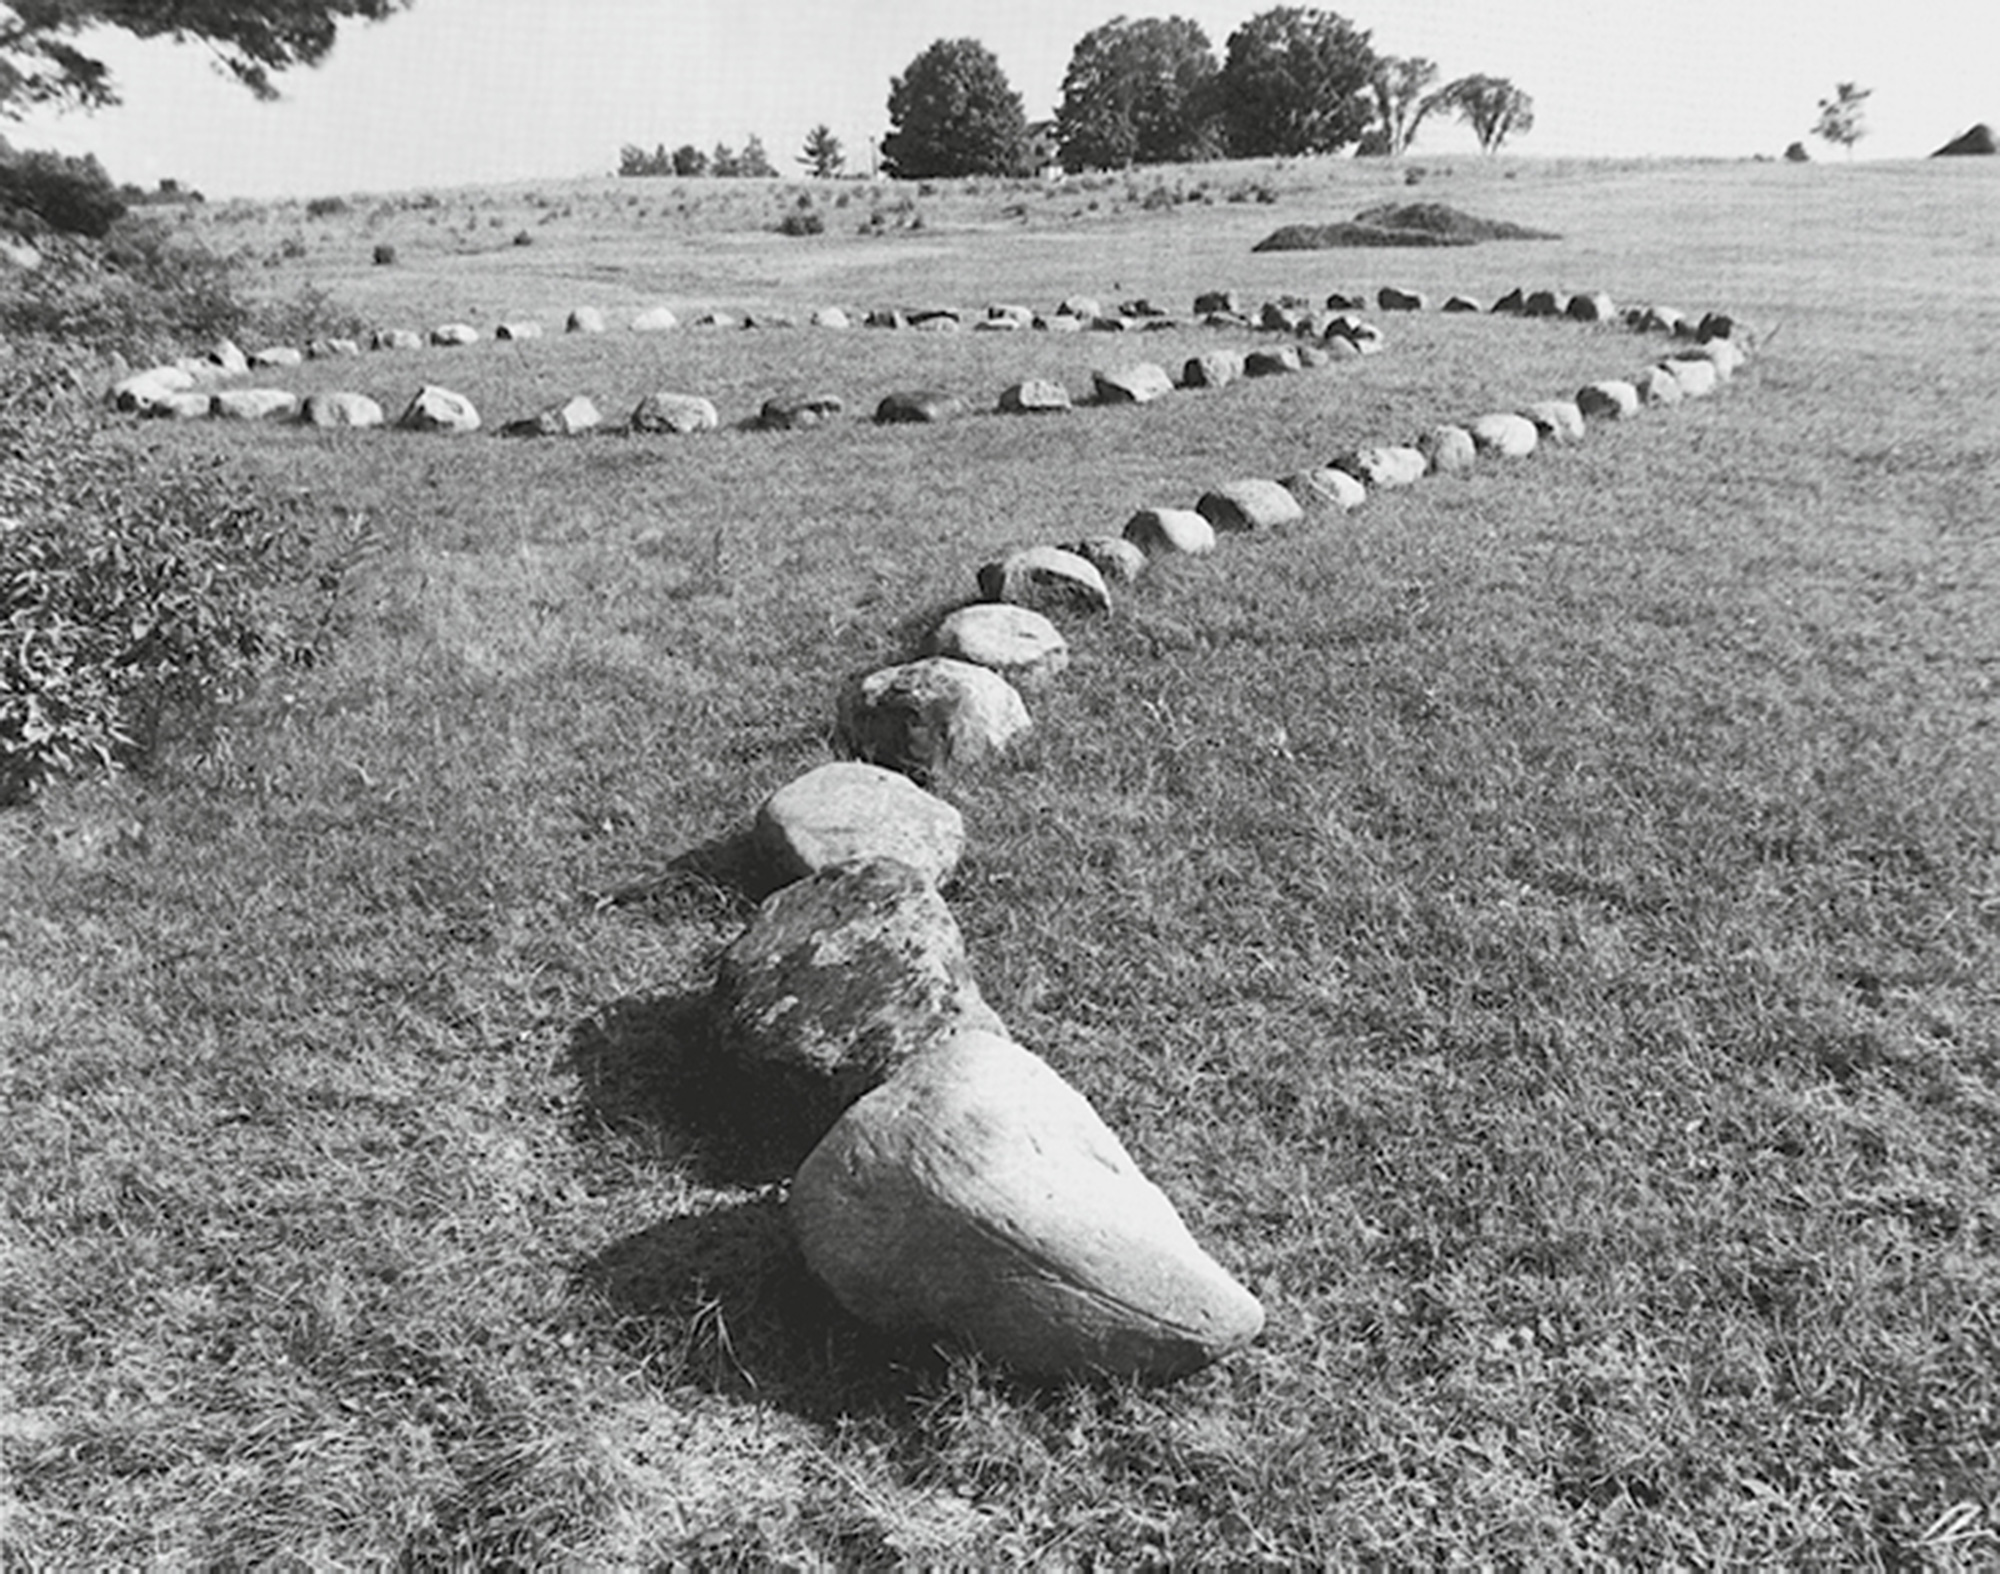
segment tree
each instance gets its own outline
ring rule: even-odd
[[[1844,148],[1851,159],[1855,143],[1867,134],[1863,105],[1873,92],[1852,82],[1837,83],[1833,98],[1820,100],[1814,134],[1830,144]]]
[[[127,200],[94,156],[67,157],[54,152],[28,151],[17,154],[0,142],[0,218],[19,224],[23,214],[56,231],[101,239],[127,210]]]
[[[1511,135],[1528,133],[1534,126],[1533,99],[1508,79],[1478,74],[1457,79],[1432,96],[1434,106],[1452,111],[1473,129],[1483,153],[1496,153]]]
[[[162,37],[205,44],[223,68],[261,99],[275,98],[274,77],[296,67],[318,65],[333,47],[341,23],[351,19],[382,20],[415,0],[263,0],[256,5],[230,0],[48,0],[19,0],[0,8],[0,115],[17,118],[32,105],[48,104],[89,109],[117,103],[119,96],[105,64],[72,41],[79,33],[108,27],[148,39]]]
[[[671,156],[671,170],[674,175],[682,177],[701,177],[707,175],[709,168],[708,156],[693,144],[684,144],[674,150]]]
[[[1371,118],[1368,88],[1377,62],[1367,33],[1335,13],[1298,7],[1278,7],[1251,18],[1230,36],[1217,87],[1230,153],[1243,157],[1334,152],[1358,140]]]
[[[838,176],[844,167],[844,152],[840,141],[826,124],[822,123],[812,128],[807,135],[802,152],[797,161],[806,167],[814,178],[829,179]]]
[[[1027,172],[1029,153],[1026,121],[1020,96],[1010,86],[995,57],[977,39],[936,40],[892,81],[888,105],[892,128],[881,146],[886,171],[899,178],[949,177],[982,174],[1013,175]]]
[[[748,136],[743,149],[737,160],[736,174],[741,177],[754,178],[775,178],[778,172],[771,163],[760,137],[753,133]]]
[[[738,154],[725,143],[718,142],[709,156],[708,173],[719,178],[733,178],[740,173],[740,159]]]
[[[1063,164],[1071,170],[1193,160],[1214,156],[1218,149],[1214,121],[1214,83],[1219,72],[1210,41],[1198,23],[1178,17],[1129,20],[1121,16],[1083,36],[1075,45],[1065,79],[1055,127]]]
[[[1369,84],[1376,122],[1363,136],[1357,151],[1366,154],[1400,156],[1407,151],[1422,122],[1437,103],[1431,89],[1440,72],[1437,64],[1425,57],[1380,56]]]

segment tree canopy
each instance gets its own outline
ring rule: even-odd
[[[1851,158],[1854,145],[1868,133],[1865,123],[1864,106],[1872,91],[1853,82],[1837,83],[1834,97],[1820,100],[1814,134],[1833,145],[1844,147]]]
[[[1009,175],[1026,172],[1029,154],[1027,125],[1020,95],[1012,89],[995,56],[975,38],[935,41],[892,81],[888,107],[892,127],[882,144],[883,164],[891,175],[906,178],[948,177],[983,174]]]
[[[1437,106],[1451,110],[1472,128],[1484,153],[1494,154],[1511,135],[1528,133],[1534,126],[1534,110],[1532,97],[1505,78],[1476,74],[1457,79],[1433,95]]]
[[[1057,137],[1064,165],[1070,169],[1122,167],[1133,164],[1187,161],[1213,155],[1218,149],[1213,123],[1217,64],[1210,40],[1197,22],[1178,17],[1129,20],[1122,15],[1084,35],[1074,47],[1057,116]]]
[[[1358,151],[1365,154],[1400,156],[1406,152],[1423,120],[1438,103],[1431,90],[1439,74],[1439,66],[1428,58],[1379,56],[1369,84],[1376,121],[1362,137]]]
[[[317,65],[333,47],[341,23],[354,19],[381,20],[415,2],[409,0],[208,0],[14,0],[0,8],[0,115],[15,117],[39,103],[90,109],[116,103],[119,97],[106,65],[76,43],[78,35],[100,28],[118,29],[141,38],[164,38],[207,45],[221,66],[261,99],[276,97],[275,77],[295,67]]]
[[[1218,83],[1230,153],[1239,157],[1335,152],[1361,138],[1371,118],[1370,85],[1376,63],[1367,32],[1333,12],[1298,7],[1276,7],[1251,18],[1231,34]]]
[[[841,141],[824,122],[814,126],[808,133],[797,161],[806,167],[815,178],[828,179],[838,176],[844,167],[845,155]]]

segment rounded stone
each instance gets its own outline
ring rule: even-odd
[[[1636,413],[1640,405],[1640,396],[1634,384],[1620,379],[1604,379],[1586,385],[1579,389],[1574,403],[1585,417],[1592,420],[1623,420]]]
[[[590,306],[579,306],[568,313],[565,324],[565,332],[573,333],[596,334],[606,332],[606,320],[601,310]]]
[[[1400,445],[1370,445],[1342,455],[1331,461],[1330,468],[1344,471],[1373,489],[1391,489],[1413,485],[1428,473],[1429,462],[1425,453],[1418,448]]]
[[[836,732],[841,745],[851,756],[902,771],[922,784],[947,769],[975,767],[1002,754],[1032,724],[1018,691],[996,672],[948,657],[932,657],[876,671],[852,680],[840,696]]]
[[[1416,446],[1425,457],[1431,474],[1439,475],[1464,473],[1472,469],[1476,462],[1476,447],[1471,433],[1462,427],[1447,423],[1431,427],[1420,436]]]
[[[479,413],[466,396],[435,385],[424,385],[412,398],[396,423],[401,430],[469,433],[478,430],[481,423]]]
[[[1504,458],[1520,458],[1533,454],[1539,445],[1539,432],[1534,422],[1526,416],[1510,412],[1495,412],[1478,417],[1468,427],[1478,452]]]
[[[1150,555],[1204,556],[1216,550],[1217,538],[1214,526],[1200,512],[1184,509],[1143,509],[1134,514],[1124,528],[1124,537]]]
[[[1540,440],[1558,443],[1572,443],[1581,441],[1585,434],[1584,415],[1576,402],[1568,400],[1545,400],[1526,406],[1521,413],[1534,424]]]
[[[1144,570],[1147,562],[1146,554],[1136,543],[1119,537],[1097,536],[1066,544],[1062,548],[1090,562],[1107,582],[1129,583],[1137,579]]]
[[[1690,399],[1707,398],[1715,392],[1719,382],[1716,365],[1707,359],[1688,359],[1676,358],[1660,363],[1679,385],[1683,397]],[[1714,341],[1721,344],[1728,341]]]
[[[924,389],[890,393],[879,402],[874,417],[875,424],[931,424],[946,420],[964,412],[964,403],[956,396],[939,390]]]
[[[678,326],[678,318],[672,310],[664,306],[657,306],[640,311],[630,322],[631,331],[646,333],[672,330]]]
[[[802,878],[818,870],[859,858],[890,858],[918,870],[932,884],[941,884],[956,867],[966,840],[961,812],[895,771],[863,761],[836,761],[818,767],[771,793],[756,813],[752,840],[777,878],[786,881]]]
[[[1043,378],[1030,378],[1004,389],[998,400],[998,409],[1010,413],[1056,413],[1068,411],[1073,403],[1064,384]]]
[[[1170,393],[1173,386],[1170,378],[1163,368],[1151,362],[1136,362],[1122,367],[1093,373],[1093,383],[1097,400],[1101,404],[1147,403]]]
[[[1347,472],[1329,467],[1323,467],[1300,473],[1285,479],[1282,483],[1304,508],[1333,508],[1345,512],[1360,506],[1366,499],[1366,485]]]
[[[1189,359],[1183,368],[1182,385],[1189,388],[1221,388],[1237,380],[1244,374],[1244,355],[1234,350],[1218,348],[1205,351]]]
[[[448,347],[460,347],[478,343],[480,338],[478,331],[467,323],[448,323],[431,329],[429,340],[433,346]]]
[[[322,428],[346,427],[359,428],[374,428],[384,424],[385,412],[377,401],[359,392],[335,392],[309,393],[301,403],[299,417],[301,424]]]
[[[1218,532],[1243,532],[1284,526],[1298,522],[1304,514],[1297,499],[1278,481],[1260,478],[1244,478],[1223,483],[1204,494],[1195,508]]]
[[[982,566],[976,574],[980,595],[991,601],[1007,602],[1044,611],[1102,612],[1110,609],[1109,591],[1097,567],[1076,554],[1055,546],[1035,546],[1016,551]]]
[[[216,392],[210,400],[210,412],[215,418],[228,420],[259,421],[285,419],[294,416],[298,409],[298,397],[288,390],[247,388]]]
[[[944,617],[930,638],[930,654],[958,659],[995,671],[1019,688],[1030,692],[1049,684],[1069,666],[1070,650],[1061,632],[1043,615],[1025,607],[999,602],[984,602],[965,606]]]
[[[719,424],[718,412],[712,402],[703,397],[669,392],[659,392],[645,396],[630,416],[628,424],[633,432],[655,434],[659,433],[684,435],[715,429]]]
[[[1675,376],[1663,367],[1655,365],[1643,369],[1632,381],[1642,406],[1671,406],[1680,404],[1684,397],[1681,385]]]

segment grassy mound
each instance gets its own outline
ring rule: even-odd
[[[1348,247],[1416,247],[1467,246],[1490,240],[1527,240],[1560,239],[1558,235],[1506,222],[1477,217],[1442,203],[1382,204],[1357,213],[1352,220],[1323,225],[1294,225],[1282,227],[1254,246],[1253,251],[1321,250]]]

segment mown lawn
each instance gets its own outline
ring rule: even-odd
[[[1391,317],[1389,353],[1359,365],[1064,419],[554,444],[148,426],[132,440],[223,451],[370,543],[331,662],[279,676],[218,727],[187,726],[148,771],[0,814],[0,1060],[7,1086],[3,1528],[9,1565],[1310,1564],[1985,1565],[2000,1539],[2000,385],[1995,173],[1974,165],[1606,167],[1461,164],[1420,194],[1563,231],[1563,242],[1452,253],[1249,256],[1277,224],[1339,217],[1382,193],[1361,168],[1176,173],[1221,199],[1158,211],[1080,188],[1009,219],[1007,191],[930,196],[922,232],[800,239],[681,223],[649,261],[610,191],[482,265],[484,320],[605,303],[870,304],[1275,292],[1399,282],[1490,297],[1518,282],[1739,311],[1776,332],[1718,398],[1147,574],[1109,618],[1070,625],[1077,660],[1006,768],[946,781],[972,842],[948,895],[1000,1016],[1087,1094],[1270,1316],[1259,1346],[1179,1386],[1025,1388],[959,1354],[888,1345],[850,1324],[806,1278],[782,1230],[783,1168],[688,1073],[709,966],[749,912],[738,839],[762,794],[823,758],[838,680],[909,651],[996,546],[1117,530],[1132,511],[1644,365],[1646,340],[1567,324]],[[890,388],[939,381],[985,406],[1012,377],[1191,354],[1214,334],[923,337],[800,331],[534,342],[303,369],[398,401],[428,377],[465,389],[495,421],[586,390],[616,419],[653,387],[711,394],[731,422],[783,388],[833,389],[861,413]],[[274,275],[354,283],[370,316],[427,323],[471,314],[448,257],[402,235],[399,268]],[[322,250],[367,256],[359,227]]]

